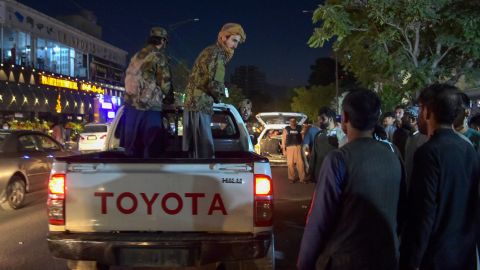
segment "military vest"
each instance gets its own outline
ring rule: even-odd
[[[302,129],[300,125],[296,125],[298,126],[294,129],[293,129],[289,126],[286,127],[287,134],[286,139],[286,144],[287,148],[289,146],[301,145],[302,141],[302,137],[301,132]]]

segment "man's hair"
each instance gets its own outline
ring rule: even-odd
[[[336,123],[336,114],[334,110],[329,107],[325,106],[323,107],[321,107],[318,112],[318,116],[325,115],[329,118],[333,118],[333,119]]]
[[[418,98],[419,103],[426,107],[433,112],[436,121],[440,124],[451,125],[461,110],[462,108],[462,98],[459,91],[457,87],[447,84],[440,84],[436,83],[428,86],[423,89]]]
[[[359,130],[364,131],[369,130],[373,130],[378,120],[380,115],[380,111],[381,103],[379,96],[373,91],[361,88],[357,88],[346,96],[343,101],[342,106],[343,111],[348,115],[350,123],[353,127]]]
[[[386,118],[387,117],[395,118],[395,113],[393,112],[385,112],[382,117],[382,119]]]
[[[397,105],[394,110],[395,112],[397,109],[401,109],[405,110],[405,107],[402,105]]]
[[[167,39],[165,37],[151,36],[150,36],[147,41],[147,44],[155,45],[156,46],[162,44],[163,41],[167,42]]]

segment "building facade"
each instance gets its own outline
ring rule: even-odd
[[[124,91],[123,84],[123,73],[126,66],[127,52],[86,33],[13,0],[0,0],[0,111],[2,115],[30,118],[44,115],[79,119],[86,118],[90,121],[106,121],[113,116],[116,108],[121,104]]]

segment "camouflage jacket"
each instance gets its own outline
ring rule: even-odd
[[[186,88],[186,96],[184,106],[186,110],[213,114],[213,102],[218,103],[223,95],[225,90],[224,81],[226,60],[226,56],[224,50],[219,45],[215,44],[206,48],[200,53],[195,62]]]
[[[171,73],[167,55],[166,54],[164,49],[159,50],[149,44],[148,46],[139,51],[134,57],[145,58],[144,62],[140,69],[140,79],[141,90],[137,96],[125,95],[125,102],[129,103],[139,110],[151,110],[158,111],[162,110],[163,102],[165,97],[172,94]]]

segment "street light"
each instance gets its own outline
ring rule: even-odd
[[[302,10],[301,12],[305,14],[309,13],[313,13],[315,11],[311,10]]]
[[[182,25],[192,22],[197,22],[201,19],[197,18],[192,18],[184,20],[168,25],[168,29],[171,31],[175,31],[174,30]]]

